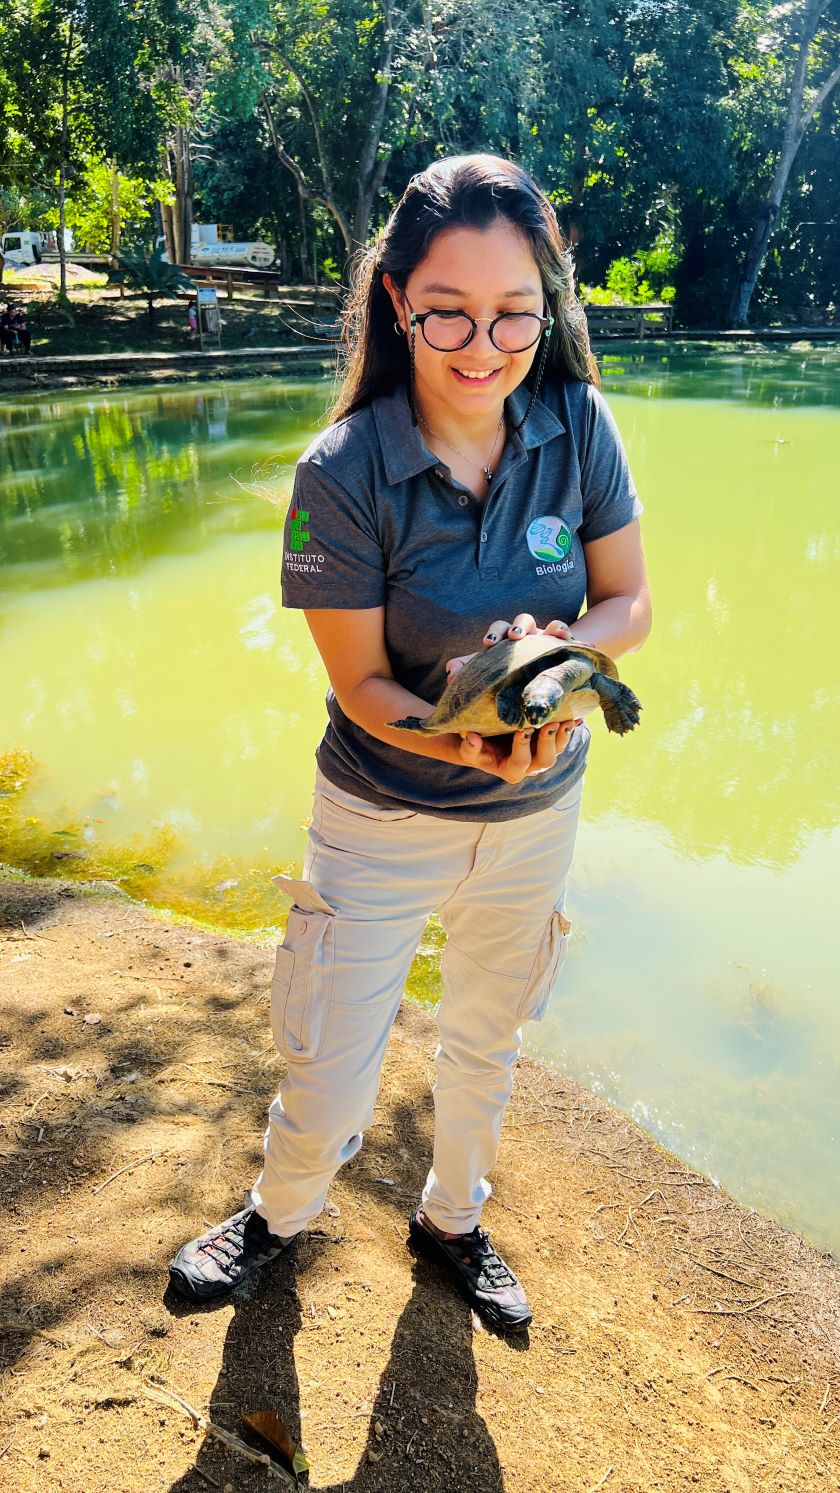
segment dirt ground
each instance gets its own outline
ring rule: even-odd
[[[58,265],[30,266],[10,283],[8,274],[0,288],[0,306],[6,302],[28,308],[33,353],[46,358],[90,354],[162,352],[167,353],[198,349],[198,340],[187,335],[187,294],[156,300],[153,324],[149,321],[146,295],[127,288],[121,297],[117,287],[96,284],[102,278],[80,266],[68,266],[68,293],[72,308],[72,319],[56,307],[54,299]],[[298,324],[285,301],[238,290],[231,301],[220,286],[223,350],[294,344],[305,340],[291,330]],[[293,293],[306,297],[321,296],[317,316],[310,306],[305,313],[317,322],[328,319],[333,300],[328,289],[298,286]],[[1,365],[9,373],[14,360],[10,358]],[[310,333],[321,335],[319,326],[309,327]]]
[[[166,1262],[184,1240],[235,1209],[258,1167],[264,1112],[283,1068],[270,1039],[267,1007],[272,947],[172,923],[109,889],[11,878],[0,882],[3,1202],[8,1211],[2,1234],[0,1485],[17,1493],[202,1493],[288,1487],[279,1474],[204,1434],[168,1390],[223,1429],[240,1434],[243,1413],[274,1408],[307,1449],[311,1489],[397,1493],[544,1493],[681,1493],[821,1493],[840,1488],[840,1264],[732,1199],[587,1091],[533,1062],[521,1060],[483,1223],[526,1286],[535,1316],[529,1334],[505,1337],[481,1326],[437,1269],[406,1250],[406,1218],[430,1165],[434,1019],[404,1003],[389,1049],[376,1117],[360,1153],[337,1177],[325,1212],[283,1258],[220,1307],[192,1310],[167,1290]]]

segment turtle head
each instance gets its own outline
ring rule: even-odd
[[[539,726],[549,719],[560,719],[559,713],[568,695],[580,688],[589,680],[593,672],[591,660],[586,656],[575,654],[563,657],[562,661],[553,667],[539,672],[522,690],[522,706],[524,714],[530,725]]]
[[[538,727],[546,722],[563,699],[565,692],[552,678],[540,676],[526,687],[522,694],[522,706],[526,720],[533,726]]]

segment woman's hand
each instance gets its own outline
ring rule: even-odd
[[[577,718],[572,720],[548,723],[536,731],[530,727],[516,732],[505,738],[483,738],[478,732],[469,732],[461,742],[459,754],[461,763],[499,777],[512,784],[522,781],[526,776],[541,773],[554,767],[559,754],[565,750],[571,733],[582,721]]]
[[[491,646],[505,638],[516,640],[529,634],[543,634],[560,638],[571,638],[572,634],[568,625],[559,620],[553,620],[544,628],[538,627],[533,616],[529,614],[517,614],[512,625],[501,619],[492,623],[484,637],[483,641],[486,646]]]
[[[512,624],[502,619],[491,623],[482,641],[485,648],[494,646],[498,642],[506,638],[513,641],[530,634],[542,634],[571,639],[572,635],[569,626],[560,620],[553,620],[544,628],[539,628],[531,614],[517,614]],[[476,654],[470,654],[449,659],[445,665],[447,684],[451,681],[460,670]]]
[[[516,784],[526,776],[541,773],[553,767],[559,754],[565,750],[572,731],[583,722],[577,719],[549,723],[535,732],[533,728],[516,731],[509,739],[483,738],[478,732],[469,732],[461,742],[459,752],[460,762]],[[517,614],[512,623],[499,619],[491,624],[482,640],[486,649],[505,639],[516,640],[527,635],[540,633],[561,638],[572,638],[568,624],[554,619],[544,628],[539,628],[531,614]],[[451,681],[460,670],[475,654],[451,658],[446,664],[447,683]]]

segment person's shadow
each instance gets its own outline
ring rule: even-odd
[[[473,1330],[467,1304],[440,1306],[436,1284],[429,1279],[435,1268],[424,1261],[413,1262],[414,1290],[396,1325],[391,1351],[374,1401],[367,1443],[378,1460],[369,1461],[366,1450],[353,1474],[339,1483],[322,1484],[314,1467],[305,1486],[320,1493],[349,1493],[445,1489],[450,1493],[496,1493],[504,1485],[495,1445],[475,1405],[476,1374],[472,1348]],[[225,1344],[222,1367],[207,1411],[211,1420],[241,1436],[240,1418],[256,1405],[276,1408],[296,1441],[307,1443],[301,1429],[298,1384],[292,1345],[302,1314],[289,1271],[275,1272],[287,1278],[248,1300],[234,1298],[235,1313]],[[265,1486],[265,1472],[209,1439],[199,1449],[196,1465],[222,1485],[230,1482],[236,1491]],[[209,1484],[191,1470],[171,1485],[171,1493],[195,1493]],[[383,1439],[376,1438],[376,1423],[383,1427]],[[448,1410],[448,1403],[457,1404],[458,1414]],[[397,1386],[392,1407],[391,1388]]]
[[[396,1324],[390,1354],[373,1401],[366,1447],[353,1474],[339,1483],[321,1484],[316,1465],[301,1485],[319,1493],[438,1493],[497,1493],[505,1484],[495,1445],[475,1405],[477,1380],[472,1344],[474,1332],[470,1310],[441,1266],[406,1251],[406,1268],[412,1271],[413,1291]],[[334,1247],[316,1232],[300,1237],[289,1251],[231,1297],[234,1308],[217,1381],[207,1413],[216,1424],[242,1437],[241,1416],[257,1408],[274,1408],[298,1443],[307,1444],[306,1431],[301,1431],[299,1390],[293,1342],[301,1326],[302,1312],[297,1285],[318,1261],[316,1253]],[[199,1450],[195,1466],[171,1485],[168,1493],[197,1493],[215,1485],[242,1490],[286,1486],[273,1479],[266,1485],[265,1471],[208,1437]],[[370,1181],[362,1164],[363,1152],[341,1171],[359,1192],[369,1191],[382,1205],[383,1188]],[[408,1166],[393,1155],[390,1175],[412,1185],[424,1142],[418,1133]],[[407,1211],[402,1185],[388,1190],[388,1202],[402,1218]],[[527,1351],[529,1340],[527,1331],[503,1337],[511,1352]],[[165,1302],[176,1315],[192,1315],[194,1310],[168,1290]],[[416,1115],[401,1112],[401,1145],[406,1141],[406,1123],[416,1131]],[[324,1416],[330,1415],[329,1400],[324,1396]],[[329,1376],[330,1363],[323,1363],[323,1374]]]

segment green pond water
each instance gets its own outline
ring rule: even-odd
[[[607,347],[599,361],[646,510],[643,525],[655,603],[655,630],[642,653],[625,657],[621,670],[645,703],[642,727],[629,739],[610,738],[596,722],[568,911],[576,929],[569,958],[546,1021],[526,1027],[526,1046],[636,1117],[658,1139],[745,1201],[840,1254],[840,1007],[832,923],[840,878],[840,649],[840,481],[840,348],[804,345],[743,349],[654,344]],[[296,458],[322,422],[329,386],[260,379],[252,382],[8,399],[0,414],[0,748],[30,751],[40,772],[25,800],[26,835],[45,837],[57,871],[76,870],[128,844],[134,891],[238,926],[280,927],[285,908],[266,876],[301,861],[317,743],[323,727],[326,677],[300,614],[280,612],[281,520]],[[415,965],[414,991],[435,998],[434,926]],[[157,876],[153,840],[163,825],[171,831],[166,871]]]

